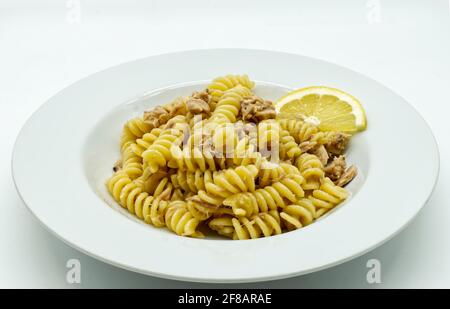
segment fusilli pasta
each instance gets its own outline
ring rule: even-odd
[[[165,220],[167,228],[170,230],[181,236],[204,237],[203,233],[197,230],[198,227],[201,221],[193,216],[189,211],[185,202],[181,201],[175,201],[169,203],[167,210],[165,214]]]
[[[252,218],[224,216],[212,219],[209,223],[209,227],[213,230],[217,231],[220,234],[231,238],[235,240],[255,239],[262,236],[266,237],[282,233],[282,230],[280,222],[280,216],[277,210],[273,210],[255,215]]]
[[[284,119],[279,119],[277,120],[280,125],[282,129],[287,130],[292,137],[293,137],[297,143],[300,143],[311,140],[312,137],[320,131],[317,126],[310,123],[302,120],[292,119]]]
[[[165,227],[179,236],[204,237],[204,232],[208,230],[235,240],[252,239],[275,235],[307,226],[348,198],[349,194],[342,186],[350,181],[356,173],[346,166],[344,151],[350,136],[342,132],[322,131],[315,125],[300,117],[273,119],[276,115],[273,103],[258,97],[252,91],[254,84],[246,75],[227,75],[213,80],[206,90],[194,93],[188,97],[181,97],[166,105],[144,112],[143,117],[136,117],[125,123],[120,140],[120,158],[114,166],[114,173],[106,183],[109,193],[119,205],[143,221],[156,227]]]
[[[186,127],[183,123],[179,123],[172,128],[168,128],[163,130],[153,144],[149,146],[149,148],[142,153],[143,160],[148,166],[153,173],[157,171],[161,167],[166,166],[167,162],[172,159],[171,148],[174,145],[181,143]]]
[[[327,177],[323,179],[322,183],[318,189],[312,191],[312,193],[309,197],[313,204],[317,210],[316,215],[316,219],[343,201],[348,198],[348,192],[343,188],[337,186]]]
[[[223,200],[223,204],[232,208],[235,215],[240,216],[247,216],[247,217],[260,212],[266,212],[269,210],[274,210],[286,207],[286,201],[295,202],[299,198],[303,197],[305,193],[301,186],[304,181],[303,177],[300,175],[287,175],[287,176],[269,186],[255,190],[254,192],[236,194]]]
[[[305,183],[302,187],[306,190],[311,190],[318,189],[322,180],[324,176],[324,168],[321,162],[317,156],[311,154],[305,153],[300,156],[296,161],[296,164],[302,175],[305,179]]]
[[[224,92],[217,104],[215,109],[211,116],[210,123],[217,124],[227,122],[237,122],[237,117],[240,111],[240,103],[243,98],[252,95],[251,91],[247,88],[240,85],[240,84]]]
[[[247,75],[226,75],[226,76],[215,78],[212,82],[207,88],[212,98],[212,102],[218,102],[224,93],[226,91],[238,85],[241,85],[251,90],[254,87],[254,83],[249,79]]]

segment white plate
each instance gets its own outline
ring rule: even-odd
[[[56,94],[31,117],[21,131],[15,146],[12,163],[14,180],[19,194],[32,213],[51,231],[70,245],[98,259],[133,271],[161,277],[194,281],[217,282],[242,282],[268,280],[304,274],[335,265],[356,257],[379,245],[400,231],[423,207],[432,191],[438,175],[439,159],[436,143],[428,126],[416,111],[403,99],[375,81],[340,66],[306,57],[278,52],[234,49],[218,49],[181,52],[151,57],[120,65],[93,75],[78,82]],[[118,147],[121,128],[126,119],[139,114],[147,107],[167,102],[179,94],[189,94],[192,90],[202,89],[207,80],[228,73],[246,73],[257,82],[257,93],[272,99],[289,89],[315,85],[325,85],[342,89],[359,98],[365,107],[368,119],[368,129],[352,139],[348,154],[349,159],[359,167],[360,175],[350,186],[352,198],[323,219],[305,228],[277,236],[254,240],[241,241],[184,238],[142,223],[126,213],[111,200],[105,189],[104,182],[111,173],[111,166],[119,156]]]

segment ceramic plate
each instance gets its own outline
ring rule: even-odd
[[[439,159],[437,147],[430,129],[418,113],[403,99],[379,83],[343,67],[307,57],[279,52],[236,49],[217,49],[180,52],[156,56],[123,64],[90,76],[62,90],[41,107],[27,122],[21,131],[15,145],[12,164],[14,181],[21,198],[33,214],[54,234],[80,251],[113,265],[149,275],[182,280],[210,282],[243,282],[269,280],[305,274],[338,264],[356,257],[378,246],[396,234],[411,221],[425,204],[433,189],[438,175]],[[210,79],[225,74],[248,74],[256,83],[255,93],[273,100],[291,89],[314,85],[325,85],[341,89],[359,98],[366,110],[368,121],[368,130],[353,137],[347,153],[348,159],[359,167],[359,175],[348,187],[352,197],[317,222],[302,229],[276,236],[254,240],[234,241],[223,239],[196,239],[180,237],[165,230],[146,225],[124,211],[108,196],[104,182],[111,174],[112,164],[118,159],[120,132],[125,121],[151,107],[168,102],[175,97],[203,89]]]

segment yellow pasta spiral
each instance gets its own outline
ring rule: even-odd
[[[258,169],[262,161],[262,156],[257,150],[256,144],[251,142],[251,141],[248,137],[244,137],[238,141],[234,150],[232,158],[232,164],[237,165],[245,165],[254,164]]]
[[[312,223],[315,218],[315,208],[311,200],[306,198],[302,198],[295,203],[284,208],[280,215],[282,221],[288,230],[292,230],[301,228]]]
[[[145,133],[150,131],[151,130],[151,126],[149,124],[145,123],[142,117],[136,117],[126,122],[124,126],[122,135],[121,140],[121,148],[122,150],[127,147],[138,138],[142,137]]]
[[[161,170],[157,171],[156,173],[152,173],[148,167],[144,169],[142,174],[139,178],[135,179],[135,183],[139,185],[143,190],[151,195],[157,195],[161,194],[164,190],[168,188],[173,189],[173,186],[169,178],[168,172]]]
[[[142,153],[152,145],[160,135],[163,130],[163,129],[159,128],[155,128],[150,131],[150,132],[146,133],[140,138],[136,140],[132,147],[133,152],[138,156],[142,156]]]
[[[239,166],[235,168],[231,168],[224,170],[215,173],[213,177],[213,183],[206,183],[206,190],[211,193],[214,190],[220,190],[229,196],[229,195],[241,192],[253,192],[255,189],[255,178],[258,173],[258,168],[254,165],[249,165],[247,166]]]
[[[233,214],[231,209],[210,204],[200,199],[201,198],[197,195],[185,199],[187,200],[187,206],[189,211],[193,216],[199,220],[203,221],[208,219],[212,216],[218,216],[226,214]]]
[[[147,164],[153,174],[155,172],[161,167],[166,166],[167,162],[172,159],[171,148],[174,145],[181,143],[184,133],[185,126],[176,126],[173,128],[169,128],[162,131],[160,135],[149,148],[142,153],[143,160]]]
[[[143,170],[142,163],[142,159],[140,156],[136,155],[132,148],[136,145],[132,143],[122,151],[122,170],[132,179],[134,179],[138,177],[142,174]]]
[[[316,219],[322,215],[339,204],[343,201],[348,198],[349,193],[345,189],[335,185],[328,177],[324,177],[320,186],[319,189],[314,190],[308,198],[310,199],[317,210],[316,215]]]
[[[266,237],[282,233],[280,222],[280,217],[278,211],[273,210],[268,212],[255,215],[251,218],[225,216],[212,219],[208,224],[210,228],[216,231],[220,234],[234,239],[235,240],[255,239],[262,236]]]
[[[197,170],[204,171],[209,170],[213,171],[219,169],[214,158],[213,153],[205,149],[199,150],[201,149],[194,147],[192,150],[188,147],[184,147],[183,150],[177,145],[172,145],[170,149],[171,157],[172,158],[168,163],[169,168],[177,168],[183,171],[188,171],[193,172]]]
[[[157,196],[167,189],[169,189],[169,192],[172,192],[173,188],[173,184],[170,181],[168,177],[163,177],[159,182],[155,182],[150,179],[148,180],[150,181],[145,182],[144,187],[146,191],[147,192],[155,196]]]
[[[212,82],[207,88],[211,96],[211,100],[217,103],[224,93],[226,91],[238,85],[241,85],[251,90],[254,86],[254,83],[249,79],[247,75],[228,75],[216,78]]]
[[[324,169],[322,164],[320,160],[316,155],[305,153],[300,156],[295,162],[302,175],[305,179],[305,183],[303,185],[303,189],[307,190],[311,190],[318,189],[324,176]]]
[[[288,175],[300,175],[300,171],[296,167],[291,164],[287,162],[273,163],[263,159],[258,175],[258,183],[261,188],[265,187],[271,184],[280,180]]]
[[[284,129],[280,131],[280,158],[283,160],[290,160],[288,159],[294,160],[302,154],[302,152],[295,140],[294,137],[291,136],[288,131]]]
[[[132,183],[132,181],[127,174],[122,171],[117,171],[107,182],[107,186],[108,190],[110,193],[114,198],[114,199],[120,203],[120,198],[122,190],[125,186],[131,183]]]
[[[208,123],[217,124],[227,122],[236,122],[241,106],[240,102],[243,98],[251,95],[251,91],[247,88],[241,85],[238,85],[228,90],[223,94],[218,102],[214,111]]]
[[[157,227],[163,227],[166,225],[165,218],[166,211],[168,210],[170,195],[170,189],[166,189],[159,195],[155,195],[151,204],[149,214],[145,214],[144,219],[147,222]]]
[[[233,239],[234,229],[232,222],[233,217],[228,215],[226,216],[220,216],[212,219],[208,222],[208,226],[213,230],[217,232],[220,236],[221,235],[225,236]]]
[[[261,212],[266,212],[270,210],[276,210],[278,207],[285,208],[289,202],[295,202],[300,198],[304,197],[304,192],[301,185],[304,181],[303,177],[300,175],[288,175],[279,181],[263,188],[258,189],[253,192],[241,193],[231,196],[223,200],[223,204],[232,208],[233,212],[236,216],[244,216],[248,217]]]
[[[209,183],[213,181],[213,174],[210,170],[205,171],[197,170],[192,172],[190,171],[183,171],[178,169],[176,174],[171,175],[171,181],[175,188],[180,188],[186,192],[191,192],[196,193],[200,190],[206,190],[205,183]]]
[[[278,211],[274,210],[265,213],[261,213],[254,216],[250,222],[245,218],[233,218],[233,227],[235,228],[235,232],[233,235],[233,239],[237,239],[241,240],[248,239],[254,239],[258,238],[262,236],[267,237],[274,235],[281,234],[282,232],[280,224],[280,219]]]
[[[124,129],[121,136],[120,143],[120,149],[122,153],[126,148],[127,148],[131,146],[136,141],[137,137],[129,131],[125,129]]]
[[[165,214],[165,222],[169,230],[170,230],[181,236],[199,237],[201,238],[205,236],[197,229],[201,221],[194,217],[189,211],[187,207],[187,203],[183,201],[174,201],[169,203],[167,210]]]
[[[225,123],[217,126],[215,128],[212,135],[212,146],[215,152],[218,156],[227,158],[231,156],[235,149],[238,142],[238,137],[235,131],[233,124],[229,123]]]
[[[280,125],[276,121],[272,120],[265,120],[258,123],[257,128],[258,147],[258,151],[261,152],[264,157],[268,157],[269,155],[273,155],[273,151],[278,155],[279,148],[280,142]]]
[[[223,170],[219,172],[214,172],[212,176],[212,181],[204,181],[205,190],[198,190],[198,197],[206,203],[213,205],[220,206],[225,198],[241,192],[255,192],[255,179],[258,173],[258,170],[255,165],[250,165],[246,166],[240,166]]]
[[[294,119],[277,119],[278,123],[280,124],[281,128],[288,131],[290,135],[294,138],[297,143],[300,143],[311,140],[312,137],[320,131],[317,126],[308,122],[302,120]]]
[[[155,198],[144,191],[140,185],[133,181],[123,172],[119,171],[111,177],[107,184],[108,189],[111,194],[120,205],[125,208],[131,213],[136,215],[138,218],[143,219],[146,223],[155,225],[156,226],[164,226],[164,221],[161,222],[161,215],[163,218],[164,210],[167,206],[167,200],[170,196],[170,189],[168,188],[159,194],[157,198]]]

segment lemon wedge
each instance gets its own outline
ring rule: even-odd
[[[312,86],[295,90],[282,97],[275,103],[276,109],[280,118],[299,118],[318,125],[321,130],[326,131],[341,131],[351,133],[364,130],[367,126],[367,122],[365,112],[359,100],[347,93],[341,90],[324,86]]]

